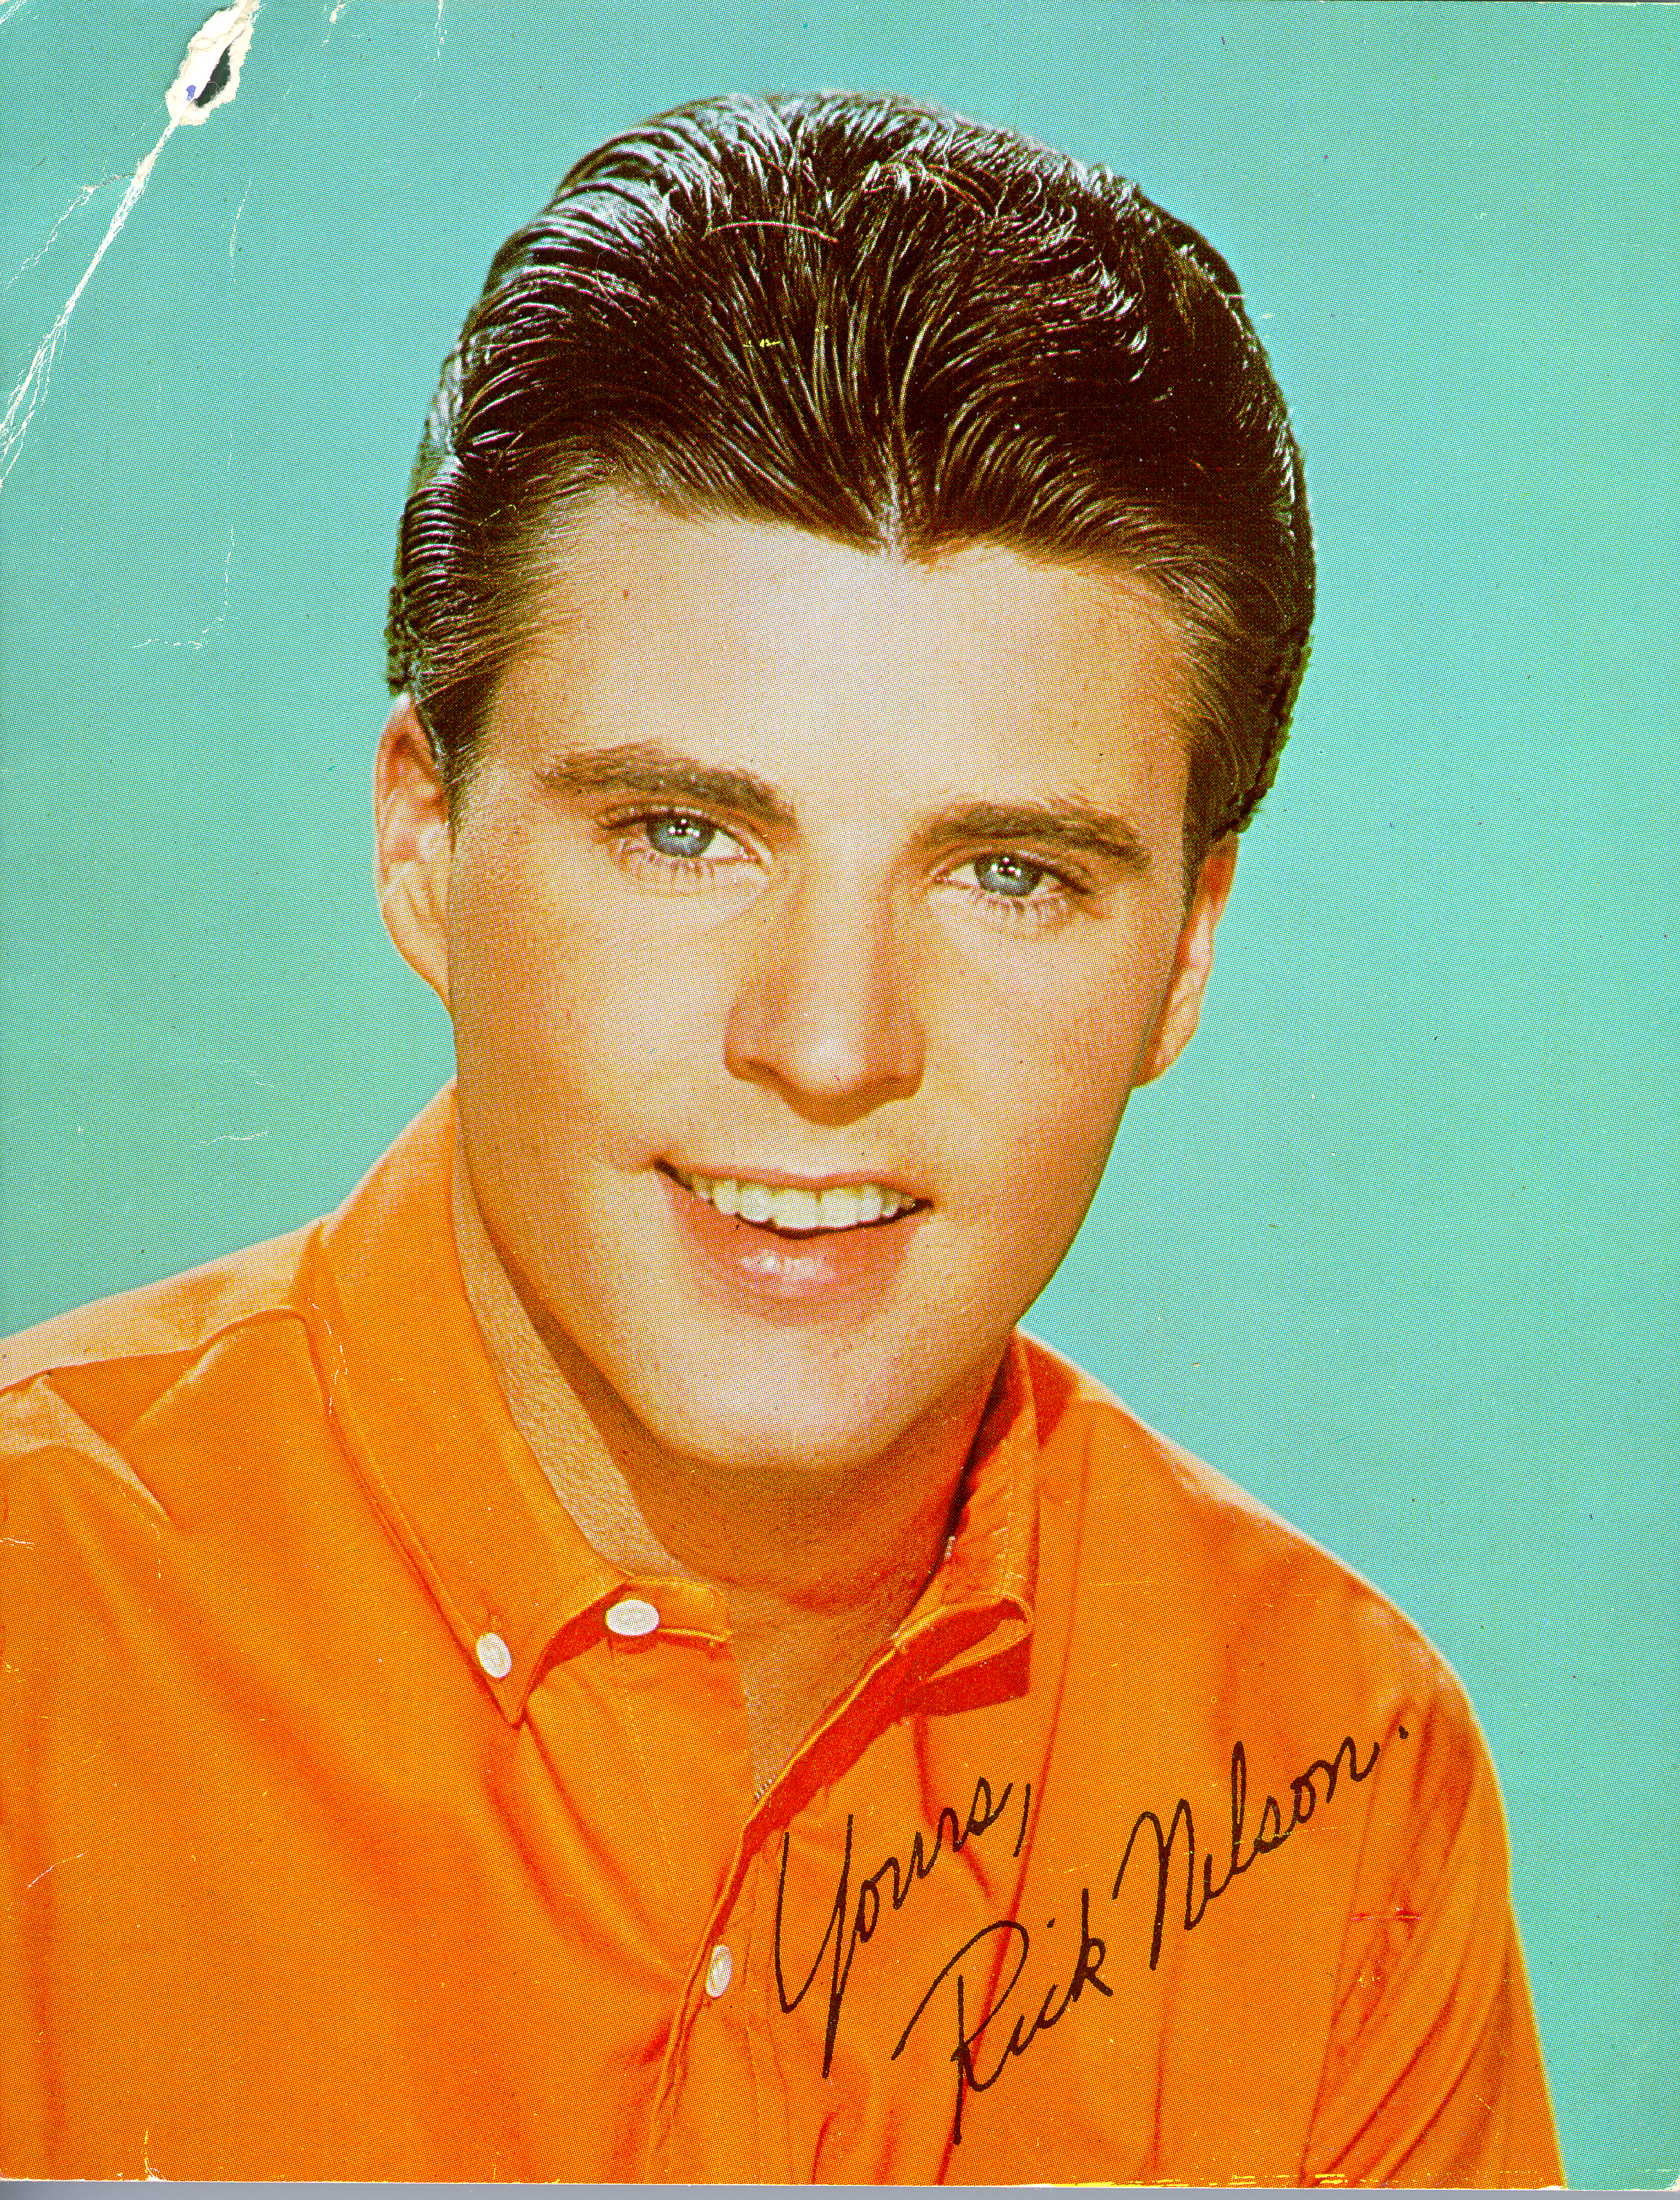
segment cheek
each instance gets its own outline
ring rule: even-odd
[[[600,958],[563,951],[574,927],[545,887],[516,823],[481,833],[475,844],[458,854],[449,904],[451,1001],[464,1113],[477,1122],[481,1138],[494,1126],[500,1135],[534,1119],[553,1119],[575,1066],[588,1059],[589,973]]]
[[[1105,1047],[1100,1032],[1093,1036],[1077,1035],[1063,1046],[1047,1048],[1039,1062],[1031,1107],[1019,1124],[1011,1162],[1018,1177],[1018,1195],[1032,1207],[1047,1227],[1070,1238],[1094,1194],[1132,1085],[1123,1067]]]
[[[1108,956],[1062,974],[1062,983],[993,994],[996,1013],[976,1047],[965,1113],[975,1130],[986,1126],[983,1149],[995,1199],[1023,1219],[1029,1237],[1036,1231],[1059,1258],[1094,1196],[1158,1016],[1171,965],[1171,945],[1152,936],[1124,956]]]
[[[672,1085],[688,1084],[718,1052],[702,961],[674,951],[668,940],[637,935],[610,882],[575,875],[564,864],[538,862],[528,843],[510,829],[461,867],[450,905],[452,1002],[463,1099],[486,1130],[493,1120],[513,1131],[528,1155],[583,1148],[621,1160],[639,1149],[636,1126],[668,1105]]]

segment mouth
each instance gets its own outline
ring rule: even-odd
[[[690,1193],[724,1215],[784,1236],[800,1238],[880,1226],[922,1208],[925,1202],[895,1187],[869,1179],[815,1187],[773,1183],[741,1177],[715,1177],[662,1164],[665,1172]]]

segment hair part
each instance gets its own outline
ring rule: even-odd
[[[1305,661],[1315,577],[1304,477],[1284,404],[1228,266],[1203,238],[1109,171],[899,98],[831,95],[712,99],[617,136],[573,167],[542,212],[505,242],[443,371],[417,459],[400,527],[387,638],[390,686],[412,698],[454,805],[464,796],[501,674],[534,636],[566,518],[601,489],[629,489],[676,513],[790,524],[848,544],[920,559],[981,541],[1041,557],[1115,565],[1159,591],[1185,641],[1193,709],[1186,816],[1187,886],[1211,842],[1245,825],[1273,781]]]

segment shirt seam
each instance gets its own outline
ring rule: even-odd
[[[1327,2026],[1324,2048],[1298,2167],[1298,2175],[1304,2181],[1320,2112],[1325,2103],[1330,2064],[1336,2050],[1337,2020],[1349,1997],[1345,1993],[1333,1998]],[[1358,1899],[1361,1879],[1377,1815],[1377,1799],[1374,1794],[1367,1810],[1349,1889],[1348,1902],[1337,1941],[1339,1981],[1347,1953],[1354,1904]],[[1463,1838],[1471,1808],[1471,1791],[1467,1789],[1464,1806],[1455,1821],[1441,1866],[1430,1883],[1427,1899],[1432,1902],[1439,1892],[1454,1851]],[[1397,1883],[1402,1882],[1427,1834],[1428,1814],[1426,1811],[1392,1875]],[[1383,1742],[1391,1745],[1407,1709],[1404,1698],[1394,1707]],[[1438,1687],[1430,1708],[1438,1716],[1442,1706]],[[1420,1728],[1424,1724],[1425,1705],[1421,1700],[1417,1704]],[[1507,1963],[1508,1966],[1509,1919],[1506,1924]],[[1356,2043],[1367,2028],[1362,2024],[1355,2036]]]
[[[23,1394],[42,1381],[55,1384],[61,1378],[120,1367],[140,1367],[150,1363],[179,1362],[179,1373],[125,1425],[125,1433],[166,1398],[184,1373],[195,1367],[219,1344],[244,1330],[274,1322],[295,1322],[307,1333],[307,1325],[299,1310],[290,1305],[279,1304],[248,1309],[186,1342],[158,1349],[128,1352],[111,1350],[49,1360],[26,1369],[0,1385],[0,1402]]]

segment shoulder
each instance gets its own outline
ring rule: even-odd
[[[1125,1631],[1136,1658],[1155,1657],[1220,1717],[1292,1731],[1295,1746],[1357,1729],[1373,1740],[1401,1729],[1432,1736],[1436,1766],[1453,1786],[1470,1782],[1486,1752],[1458,1677],[1417,1625],[1373,1583],[1225,1476],[1138,1419],[1100,1384],[1030,1339],[1028,1357],[1040,1430],[1041,1530],[1051,1554],[1061,1545],[1077,1634]]]
[[[114,1365],[190,1357],[242,1322],[287,1308],[310,1231],[300,1230],[147,1286],[79,1308],[0,1341],[0,1396],[10,1396],[43,1374]]]
[[[228,1347],[241,1369],[232,1379],[251,1389],[254,1366],[271,1360],[282,1338],[304,1349],[300,1282],[312,1232],[304,1229],[142,1289],[78,1308],[0,1342],[0,1454],[9,1495],[15,1501],[24,1483],[44,1477],[55,1488],[90,1475],[97,1484],[143,1495],[138,1462],[157,1448],[142,1436],[225,1411],[225,1394],[213,1406],[203,1378],[206,1364]]]

